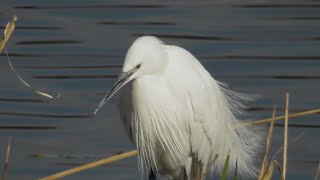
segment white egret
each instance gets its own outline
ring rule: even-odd
[[[218,82],[211,76],[194,56],[186,50],[177,46],[167,45],[155,37],[145,36],[137,39],[128,50],[122,70],[115,84],[101,102],[95,113],[119,90],[119,106],[121,118],[131,140],[138,150],[139,165],[143,173],[149,173],[149,178],[161,177],[165,179],[179,179],[199,180],[214,157],[218,155],[214,170],[220,172],[230,150],[230,170],[234,169],[237,162],[238,173],[247,177],[253,175],[255,169],[253,165],[254,157],[259,138],[252,130],[240,124],[238,117],[243,107],[238,98],[246,98],[242,95],[228,90],[223,84]]]

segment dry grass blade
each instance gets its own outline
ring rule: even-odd
[[[6,54],[8,61],[9,64],[11,68],[14,72],[20,81],[25,85],[30,88],[36,93],[42,96],[52,99],[56,99],[60,97],[60,93],[55,97],[50,95],[46,93],[33,88],[28,83],[23,80],[14,68],[12,64],[9,56],[7,50],[6,45],[14,30],[16,25],[17,17],[18,16],[14,16],[12,21],[8,22],[8,23],[5,29],[4,33],[4,37],[2,41],[0,43],[0,53],[5,49]]]
[[[284,179],[282,175],[283,174],[282,171],[282,170],[279,164],[275,159],[273,162],[273,164],[277,165],[279,171],[281,176],[281,180],[285,180]]]
[[[5,48],[8,61],[9,64],[11,68],[14,72],[18,78],[24,85],[28,87],[37,94],[47,98],[54,99],[56,99],[60,97],[61,93],[60,93],[56,96],[55,97],[49,94],[38,90],[34,88],[21,78],[21,77],[18,73],[14,68],[12,64],[6,48]]]
[[[320,162],[319,160],[316,172],[314,178],[314,180],[318,180],[320,173]]]
[[[245,125],[258,125],[265,124],[269,123],[273,121],[284,120],[285,118],[285,116],[277,116],[279,117],[265,119],[261,120],[260,120],[249,122],[242,123]],[[320,109],[314,109],[316,110],[311,110],[297,113],[288,115],[288,118],[292,118],[299,117],[312,114],[320,113]]]
[[[264,178],[266,175],[271,177],[273,169],[273,167],[271,172],[270,171],[271,166],[273,166],[273,164],[272,163],[268,169],[268,156],[270,149],[271,142],[273,129],[274,121],[272,121],[270,126],[269,129],[268,135],[267,137],[266,150],[263,161],[261,169],[259,174],[258,179],[259,180],[266,179]],[[276,108],[274,106],[273,115],[272,113],[272,118],[276,117],[275,116],[275,112]],[[271,173],[271,175],[269,174]]]
[[[8,172],[8,166],[10,155],[11,141],[11,137],[9,137],[7,148],[6,153],[6,158],[4,164],[3,174],[3,178],[1,179],[6,180],[7,178],[7,173],[8,175],[7,170]]]
[[[283,164],[282,173],[283,173],[282,175],[284,180],[286,179],[287,165],[287,155],[288,139],[288,119],[289,103],[289,93],[286,93],[286,101],[285,114],[285,118],[284,135],[284,143],[283,160]]]
[[[297,141],[302,137],[303,137],[304,133],[305,132],[301,132],[301,133],[289,142],[287,143],[289,144],[293,143]],[[283,151],[283,146],[281,146],[274,154],[272,158],[270,159],[274,160],[278,153],[282,151]]]
[[[4,33],[4,37],[2,41],[0,43],[0,54],[6,45],[13,32],[15,28],[15,25],[17,20],[17,16],[14,15],[13,18],[13,20],[9,22],[8,23],[5,29]]]
[[[61,178],[78,172],[82,171],[99,166],[123,159],[126,158],[134,156],[138,153],[137,152],[136,150],[133,150],[131,151],[117,155],[104,159],[94,162],[83,165],[75,168],[71,169],[46,177],[39,179],[42,180],[53,180]]]

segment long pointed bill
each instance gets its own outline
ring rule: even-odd
[[[95,108],[94,114],[96,114],[103,105],[119,90],[125,85],[132,80],[132,75],[139,69],[134,69],[127,72],[124,72],[120,74],[116,82],[113,86],[111,90],[107,93],[99,104],[98,108],[96,110]]]

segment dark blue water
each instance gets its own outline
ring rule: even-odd
[[[260,94],[261,98],[249,105],[252,119],[270,118],[274,104],[278,107],[277,115],[284,114],[284,92],[290,92],[290,113],[320,108],[320,2],[315,0],[285,1],[200,1],[104,1],[100,0],[84,1],[1,0],[0,5],[0,32],[15,13],[18,17],[17,28],[9,42],[8,49],[14,65],[19,73],[32,85],[52,94],[62,93],[61,99],[51,101],[37,95],[20,83],[8,65],[5,55],[0,55],[0,162],[3,162],[8,135],[13,137],[11,157],[9,167],[9,179],[36,179],[85,163],[133,149],[123,129],[118,116],[114,100],[110,101],[95,117],[93,112],[102,97],[111,86],[122,65],[126,51],[134,39],[142,35],[155,35],[168,44],[174,44],[185,48],[195,55],[217,80],[228,83],[233,90],[251,94]],[[320,160],[319,127],[319,114],[293,120],[289,124],[308,125],[304,127],[289,127],[289,142],[303,133],[303,136],[289,145],[288,179],[311,179]],[[64,179],[138,179],[137,164],[135,157],[104,166],[70,176]],[[276,126],[271,155],[281,146],[283,137],[282,126]],[[281,164],[281,152],[276,158]]]

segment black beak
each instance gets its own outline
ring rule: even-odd
[[[121,73],[110,91],[107,93],[99,104],[98,108],[97,108],[94,112],[95,115],[103,105],[119,90],[129,82],[132,80],[132,75],[139,69],[132,69],[134,70],[129,70],[131,71]]]

